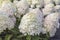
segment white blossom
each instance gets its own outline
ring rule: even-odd
[[[42,9],[44,16],[54,12],[54,4],[51,3],[44,6],[46,7]]]
[[[32,5],[32,0],[26,0],[29,5]]]
[[[52,0],[54,1],[56,5],[60,5],[60,0]]]
[[[29,4],[31,8],[36,8],[34,7],[38,8],[42,8],[44,5],[44,1],[42,0],[26,0],[28,4]]]
[[[57,5],[54,7],[55,12],[59,13],[59,16],[60,16],[60,5]],[[60,18],[60,17],[59,17]]]
[[[25,35],[28,35],[26,34],[31,35],[35,35],[33,34],[38,35],[40,34],[42,30],[42,26],[43,22],[42,23],[43,17],[43,16],[42,12],[38,9],[34,9],[32,10],[22,17],[21,23],[20,23],[19,27],[19,31]]]
[[[2,4],[1,8],[0,9],[1,10],[2,10],[10,15],[14,15],[16,11],[16,8],[13,4],[13,3],[6,1],[5,0]]]
[[[19,1],[16,5],[17,9],[16,17],[17,15],[20,19],[20,16],[26,14],[26,12],[28,12],[29,7],[27,2],[24,0]]]
[[[0,9],[0,11],[4,12],[5,13],[10,16],[10,17],[14,22],[15,23],[16,22],[16,18],[14,17],[16,10],[15,6],[13,5],[14,4],[8,1],[3,1],[2,5]]]
[[[15,22],[14,24],[13,20],[9,17],[10,16],[2,11],[0,11],[0,34],[4,29],[5,31],[7,27],[10,31],[12,28],[14,28]]]
[[[54,36],[56,32],[56,29],[59,28],[59,14],[57,13],[53,13],[49,15],[47,15],[47,16],[44,20],[44,26],[48,33],[49,32],[50,33],[50,37]]]
[[[56,5],[54,8],[55,12],[59,12],[60,14],[60,5]]]
[[[44,0],[44,4],[46,5],[54,2],[52,1],[54,0]]]
[[[42,0],[32,0],[32,5],[34,6],[35,4],[37,8],[42,8],[44,5],[44,1]]]

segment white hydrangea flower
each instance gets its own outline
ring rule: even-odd
[[[59,17],[60,15],[60,5],[56,5],[54,8],[55,12],[59,13]]]
[[[26,0],[28,4],[29,4],[31,8],[35,8],[35,6],[38,8],[40,8],[44,6],[44,1],[42,0]]]
[[[32,0],[32,5],[36,5],[37,8],[42,8],[44,5],[44,1],[42,0]]]
[[[0,34],[4,29],[5,31],[7,27],[10,31],[12,28],[14,28],[15,23],[13,21],[9,16],[9,15],[1,11],[0,12]]]
[[[43,9],[42,9],[44,16],[54,12],[54,4],[51,3],[44,6],[46,7]]]
[[[14,5],[13,4],[13,3],[6,1],[5,0],[2,4],[2,5],[0,9],[1,10],[2,10],[10,15],[14,15],[16,11],[16,9]]]
[[[42,30],[42,26],[43,22],[42,23],[43,17],[43,16],[42,12],[38,9],[34,9],[32,10],[22,17],[21,23],[20,23],[19,27],[19,31],[25,35],[28,35],[26,34],[31,35],[35,35],[33,34],[38,35],[40,34]]]
[[[54,2],[52,1],[54,0],[44,0],[44,4],[46,5]]]
[[[14,5],[18,5],[16,4],[20,1],[17,0],[15,0],[13,1]]]
[[[55,34],[57,30],[56,28],[52,27],[50,31],[49,30],[50,37],[53,37]]]
[[[24,0],[19,1],[16,5],[17,9],[17,11],[16,16],[21,17],[19,16],[26,14],[24,13],[28,12],[29,7],[27,2]]]
[[[54,8],[55,12],[59,12],[60,14],[60,5],[56,5]]]
[[[32,4],[32,0],[26,0],[29,5],[31,5]]]
[[[52,0],[54,1],[56,5],[60,5],[60,0]]]
[[[48,14],[44,21],[44,26],[48,33],[49,31],[50,35],[50,36],[54,36],[56,32],[56,29],[59,28],[59,14],[57,13],[53,13],[49,15]]]

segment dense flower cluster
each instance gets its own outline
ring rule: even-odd
[[[45,18],[44,22],[44,26],[46,29],[50,34],[50,36],[54,36],[56,32],[57,29],[55,28],[59,28],[59,19],[58,15],[60,14],[57,13],[53,13],[49,15]]]
[[[44,0],[27,0],[27,1],[31,8],[37,7],[40,8],[44,6]]]
[[[9,15],[1,11],[0,12],[0,31],[1,33],[4,29],[5,31],[7,27],[9,30],[13,28],[14,28],[14,23],[15,23],[12,19],[14,18],[10,18]]]
[[[7,27],[10,31],[12,28],[14,28],[15,22],[16,22],[16,18],[14,17],[15,9],[12,4],[13,3],[7,2],[9,1],[5,1],[0,5],[2,5],[0,9],[0,34],[4,29],[5,31]]]
[[[14,4],[17,4],[15,5],[17,9],[17,11],[16,15],[19,19],[21,17],[19,16],[26,14],[28,11],[29,7],[26,1],[24,0],[20,1],[16,1],[18,2],[14,1]]]
[[[25,35],[28,35],[26,34],[34,36],[35,35],[40,35],[40,33],[45,34],[49,33],[50,37],[54,36],[56,32],[59,27],[60,11],[60,0],[21,0],[17,1],[19,0],[13,0],[15,1],[11,2],[8,0],[1,0],[0,3],[0,34],[4,29],[5,31],[7,27],[9,30],[13,28],[14,28],[16,21],[17,17],[18,18],[20,22],[18,26],[19,32],[20,32]]]
[[[35,0],[33,1],[33,0],[24,0],[27,1],[28,4],[29,5],[29,11],[22,17],[20,25],[19,25],[19,31],[25,35],[29,34],[29,35],[34,35],[34,34],[36,35],[42,33],[45,34],[49,32],[51,38],[52,36],[54,36],[57,30],[57,28],[59,28],[59,12],[60,12],[60,8],[59,5],[57,5],[57,3],[55,2],[55,0]],[[38,17],[37,15],[40,15],[41,17]],[[40,14],[39,14],[39,10],[41,11]],[[38,24],[41,26],[38,26]],[[40,7],[41,9],[39,9]],[[32,14],[34,14],[33,16]],[[35,20],[34,18],[36,18]],[[36,9],[39,9],[39,10]],[[37,12],[35,13],[35,12]],[[33,17],[35,17],[33,18]],[[38,20],[40,20],[38,21]],[[43,20],[41,21],[41,20]],[[41,24],[41,23],[43,23]],[[36,30],[36,29],[38,29]],[[44,8],[43,7],[44,7]],[[34,11],[33,11],[34,10]],[[41,14],[42,14],[42,15]],[[38,17],[38,18],[37,17]],[[38,20],[37,19],[38,19]],[[38,23],[37,23],[38,22]],[[37,26],[36,25],[37,25]]]
[[[20,31],[21,32],[25,35],[28,35],[26,34],[31,35],[35,35],[33,34],[37,35],[38,34],[39,35],[41,33],[42,29],[43,19],[43,15],[41,11],[37,8],[38,9],[33,9],[30,11],[25,15],[24,15],[22,19],[19,27]]]

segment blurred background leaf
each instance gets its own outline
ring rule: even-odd
[[[12,35],[7,34],[5,37],[5,40],[10,40],[12,36]]]

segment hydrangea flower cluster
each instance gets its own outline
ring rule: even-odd
[[[31,35],[35,35],[33,34],[38,35],[36,34],[40,35],[38,34],[42,32],[42,27],[43,21],[42,23],[43,19],[43,15],[41,11],[37,8],[38,9],[33,9],[30,11],[25,15],[24,15],[22,19],[19,27],[20,31],[21,32],[25,35],[28,35],[26,34]]]
[[[14,1],[14,3],[16,7],[17,13],[16,12],[16,17],[20,18],[20,16],[26,14],[27,13],[29,8],[28,3],[24,0],[20,0],[22,1]]]
[[[53,13],[49,15],[44,19],[44,26],[46,29],[48,33],[49,31],[49,33],[51,37],[55,35],[57,29],[55,28],[59,28],[59,16],[58,18],[59,14],[60,13]]]
[[[60,1],[58,0],[21,0],[17,1],[19,0],[13,0],[15,1],[11,2],[8,0],[2,0],[4,1],[1,0],[0,13],[0,31],[1,33],[4,29],[5,31],[7,27],[10,31],[13,27],[14,28],[16,21],[17,18],[21,20],[19,20],[20,22],[18,26],[19,32],[20,32],[25,35],[28,35],[26,34],[34,36],[35,35],[40,35],[42,32],[42,34],[46,34],[49,33],[50,37],[54,36],[56,32],[59,27],[60,11]]]
[[[56,2],[54,0],[34,0],[34,1],[33,0],[24,0],[24,1],[27,1],[28,4],[29,5],[29,11],[22,17],[20,25],[19,25],[19,31],[25,35],[29,34],[28,35],[39,35],[41,32],[42,34],[47,34],[49,32],[50,36],[51,37],[54,36],[58,28],[59,28],[59,13],[60,12],[59,9],[60,7],[58,6],[58,4],[56,4]],[[37,7],[38,5],[39,7]],[[39,9],[39,10],[36,9]],[[40,12],[39,11],[40,10]],[[36,18],[34,19],[34,18]],[[38,25],[36,26],[36,25]],[[40,15],[40,16],[39,15]],[[39,17],[38,16],[39,16]],[[39,26],[40,25],[40,26]]]
[[[0,5],[2,5],[0,9],[0,34],[4,29],[5,31],[7,27],[10,31],[12,28],[14,28],[15,22],[16,22],[16,18],[14,17],[15,9],[12,4],[13,3],[11,3],[8,1],[2,1],[4,2]]]
[[[31,8],[32,6],[32,8],[36,7],[40,8],[44,6],[44,0],[27,0],[27,1]]]

